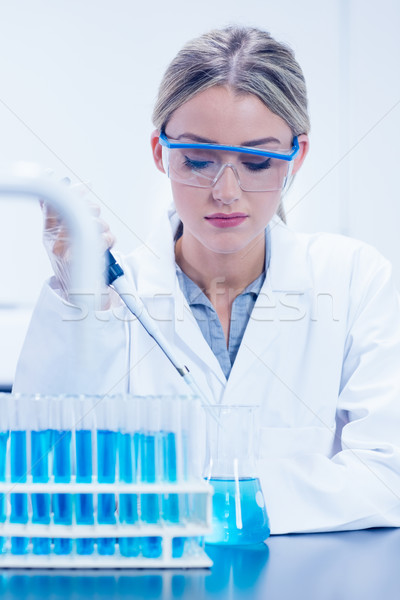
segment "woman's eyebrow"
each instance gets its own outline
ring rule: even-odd
[[[218,143],[214,140],[213,140],[206,138],[201,137],[194,134],[188,133],[184,133],[175,138],[177,141],[183,138],[185,138],[189,140],[191,140],[198,143],[217,144]]]
[[[175,138],[177,141],[183,138],[199,143],[214,144],[218,144],[218,142],[214,140],[208,138],[204,138],[190,133],[184,133]],[[247,147],[252,147],[270,143],[276,143],[281,144],[280,140],[274,137],[265,138],[247,141],[241,144],[240,146]]]
[[[274,137],[268,137],[266,138],[265,138],[254,140],[247,141],[242,144],[242,146],[248,146],[252,147],[257,146],[262,144],[275,143],[281,144],[280,140]]]

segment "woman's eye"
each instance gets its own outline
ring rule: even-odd
[[[243,162],[243,164],[248,170],[252,171],[256,171],[268,169],[271,167],[271,158],[267,158],[267,159],[261,162]]]
[[[199,170],[207,168],[211,163],[212,165],[212,161],[202,160],[194,160],[187,156],[185,156],[184,165],[190,169]]]

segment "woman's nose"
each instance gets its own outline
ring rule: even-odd
[[[218,175],[216,181],[212,187],[212,191],[214,199],[228,205],[239,199],[241,191],[238,176],[235,169],[232,165],[226,164],[222,169]]]

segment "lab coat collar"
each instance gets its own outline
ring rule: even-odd
[[[159,318],[164,320],[165,333],[172,340],[176,334],[185,348],[187,356],[193,355],[225,385],[226,379],[218,361],[204,338],[180,288],[175,268],[174,237],[179,224],[179,218],[174,209],[170,209],[167,215],[163,215],[158,226],[144,248],[136,253],[137,267],[137,279],[136,284],[138,292],[148,306],[152,306]],[[241,376],[254,362],[263,357],[277,339],[280,332],[279,318],[271,317],[271,304],[277,304],[281,292],[303,293],[311,287],[311,278],[307,271],[307,245],[304,237],[290,230],[278,217],[274,217],[270,224],[271,238],[271,259],[266,278],[256,303],[257,319],[250,318],[241,346],[232,369],[225,392],[232,390],[236,377]],[[260,320],[268,321],[267,326],[260,327]],[[171,326],[168,331],[165,323],[169,321]]]
[[[259,362],[265,366],[266,372],[269,376],[270,366],[277,351],[277,347],[282,328],[282,321],[287,320],[284,312],[287,301],[293,296],[296,300],[296,306],[300,313],[304,311],[308,301],[307,291],[312,287],[312,280],[307,268],[308,262],[307,254],[308,250],[307,237],[292,231],[276,215],[270,223],[271,241],[271,253],[269,269],[245,331],[237,356],[224,391],[223,402],[231,403],[235,396],[235,390],[239,385],[245,374],[255,363]],[[239,402],[247,400],[240,397]]]
[[[151,314],[156,315],[162,324],[164,334],[173,344],[175,335],[180,338],[179,346],[184,351],[185,357],[193,357],[193,361],[202,361],[204,371],[211,370],[220,382],[225,385],[226,379],[218,360],[209,346],[203,335],[180,287],[175,267],[174,238],[180,222],[175,210],[171,208],[167,214],[162,214],[158,225],[144,247],[134,253],[134,258],[137,273],[136,288]]]
[[[144,298],[147,297],[165,296],[167,294],[173,294],[176,289],[177,283],[175,268],[174,238],[180,221],[175,209],[171,208],[167,213],[161,213],[159,220],[145,244],[132,255],[137,265],[137,276],[136,287],[140,296]]]
[[[271,240],[271,257],[269,270],[267,276],[270,288],[275,292],[279,291],[294,292],[304,292],[312,287],[312,281],[309,272],[307,268],[308,264],[307,254],[308,248],[303,234],[299,234],[290,229],[278,216],[274,216],[270,224]]]
[[[158,225],[144,247],[138,252],[137,288],[140,295],[146,297],[169,294],[174,294],[179,284],[176,275],[174,249],[174,239],[179,223],[179,217],[173,207],[168,212],[162,214]],[[279,217],[275,216],[270,223],[271,241],[271,256],[266,281],[272,291],[303,292],[312,287],[312,282],[307,267],[307,245],[304,240],[304,236],[293,231],[285,225]]]

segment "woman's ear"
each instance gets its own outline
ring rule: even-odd
[[[293,163],[292,175],[296,174],[302,165],[305,159],[309,149],[309,139],[307,134],[302,134],[298,136],[299,152]]]
[[[151,144],[153,156],[154,161],[156,166],[161,172],[166,173],[163,165],[162,156],[162,147],[159,142],[160,131],[156,130],[151,133]]]

